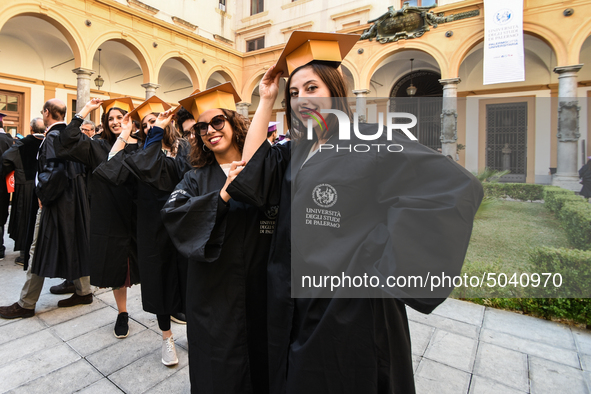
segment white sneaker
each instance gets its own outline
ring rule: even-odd
[[[173,336],[163,340],[162,349],[162,363],[167,366],[175,365],[178,364],[178,359],[177,355]]]

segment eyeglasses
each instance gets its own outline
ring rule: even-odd
[[[214,130],[219,131],[223,129],[225,125],[225,120],[228,118],[224,115],[218,115],[213,117],[209,123],[205,122],[197,122],[194,127],[201,137],[207,135],[210,124]]]

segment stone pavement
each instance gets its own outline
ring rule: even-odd
[[[160,361],[161,339],[155,316],[142,311],[139,286],[132,287],[129,292],[130,336],[125,339],[116,339],[112,332],[117,313],[113,296],[107,289],[96,290],[94,304],[62,309],[57,309],[57,301],[68,296],[51,295],[48,288],[62,280],[47,280],[34,318],[11,320],[0,319],[0,393],[98,393],[189,393],[189,385],[186,328],[173,322],[172,329],[176,340],[179,366],[166,368]],[[446,394],[591,393],[591,332],[539,319],[450,299],[428,316],[409,310],[417,394]],[[0,305],[10,305],[18,299],[25,275],[21,267],[14,264],[15,253],[7,253],[7,257],[0,262]]]

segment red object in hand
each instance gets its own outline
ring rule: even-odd
[[[14,191],[15,184],[14,171],[11,171],[6,177],[6,184],[8,193],[13,193]]]

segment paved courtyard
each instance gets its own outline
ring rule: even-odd
[[[117,313],[113,296],[109,290],[96,290],[93,304],[62,309],[57,308],[58,300],[68,297],[49,294],[49,287],[62,281],[58,279],[47,280],[34,318],[11,320],[0,319],[0,393],[125,393],[189,393],[189,384],[186,327],[173,323],[172,328],[176,340],[179,366],[166,368],[160,361],[160,335],[155,316],[144,312],[141,306],[140,288],[136,285],[129,290],[128,308],[130,317],[130,335],[127,339],[117,340],[112,332]],[[591,332],[539,319],[450,299],[428,316],[409,310],[417,394],[446,394],[591,393]],[[17,300],[25,277],[22,267],[14,265],[15,253],[8,252],[6,258],[0,262],[0,305],[9,305]],[[7,252],[13,249],[9,242]]]

